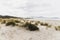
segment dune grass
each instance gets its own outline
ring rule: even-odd
[[[15,22],[8,22],[7,21],[6,26],[11,26],[9,25],[15,26]]]
[[[20,21],[16,20],[15,19],[15,23],[20,23]]]
[[[4,21],[0,24],[5,24],[6,22],[6,20],[2,20]]]
[[[55,27],[55,30],[59,31],[58,30],[60,31],[60,26]]]
[[[40,25],[44,26],[48,26],[48,23],[42,23],[41,21]]]

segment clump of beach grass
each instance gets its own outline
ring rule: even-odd
[[[40,25],[44,26],[48,26],[48,23],[42,23],[41,21]]]
[[[60,32],[60,26],[58,26],[54,28],[56,29],[54,30],[59,30]]]
[[[35,24],[36,25],[38,25],[37,21]]]
[[[20,23],[20,21],[16,20],[15,19],[15,23]]]
[[[40,25],[42,26],[46,26],[46,29],[51,28],[52,25],[50,25],[47,23],[45,23],[41,22]]]
[[[2,20],[4,21],[0,24],[5,24],[6,22],[6,20]]]
[[[35,26],[36,25],[40,24],[40,21],[36,21],[38,22],[35,22]]]
[[[40,21],[37,21],[37,23],[40,23]]]
[[[46,29],[51,28],[51,25],[48,25],[47,27],[46,25]]]

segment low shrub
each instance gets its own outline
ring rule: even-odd
[[[11,26],[9,25],[15,26],[15,23],[13,22],[10,22],[6,23],[6,26]]]
[[[33,31],[38,30],[40,29],[36,26],[30,23],[26,23],[24,26],[28,28],[28,30]]]

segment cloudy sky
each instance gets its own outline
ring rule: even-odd
[[[0,0],[0,15],[10,15],[23,17],[32,16],[39,16],[52,17],[60,17],[60,0]]]

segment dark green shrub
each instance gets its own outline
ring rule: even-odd
[[[28,28],[28,30],[33,31],[38,30],[40,29],[36,26],[30,23],[26,23],[24,26]]]
[[[9,25],[15,26],[15,23],[13,22],[10,22],[6,23],[6,26],[11,26]]]

